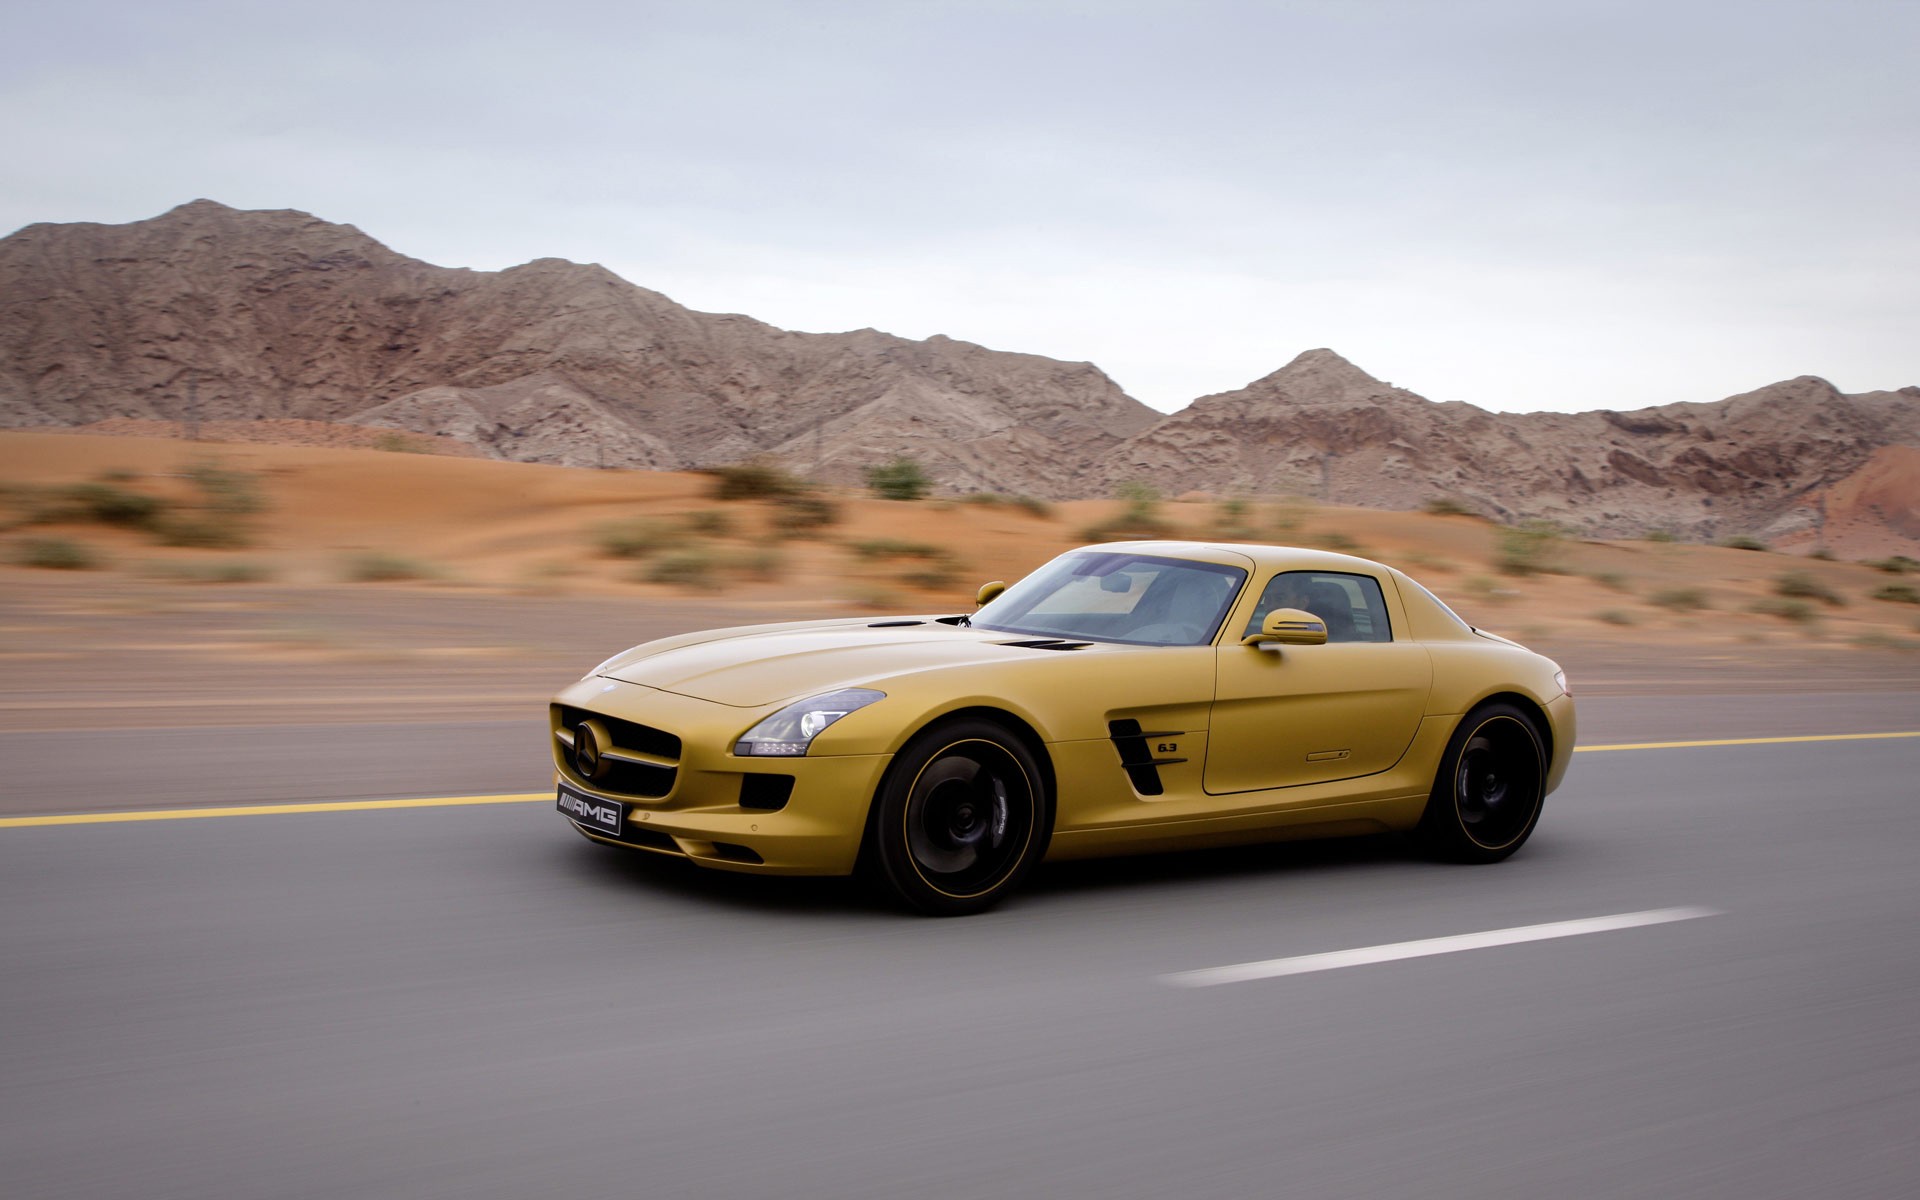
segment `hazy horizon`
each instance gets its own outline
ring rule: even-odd
[[[1805,374],[1857,393],[1920,383],[1920,233],[1907,210],[1920,175],[1920,93],[1902,65],[1920,38],[1920,6],[1894,3],[1472,3],[766,3],[178,4],[85,1],[19,15],[0,79],[0,151],[8,165],[0,223],[143,220],[199,196],[240,208],[293,208],[358,228],[400,253],[444,266],[499,269],[544,256],[592,262],[699,311],[744,313],[782,328],[827,332],[869,327],[1096,364],[1130,394],[1165,412],[1266,375],[1308,348],[1329,347],[1376,376],[1431,398],[1501,411],[1615,409],[1714,400]]]

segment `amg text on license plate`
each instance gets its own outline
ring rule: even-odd
[[[585,796],[563,787],[558,788],[556,806],[559,811],[595,830],[616,836],[620,834],[624,806],[618,802]]]

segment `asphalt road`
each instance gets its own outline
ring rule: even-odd
[[[540,804],[0,829],[0,1196],[39,1197],[994,1197],[1905,1196],[1920,1192],[1920,871],[1920,739],[1584,753],[1522,854],[1489,869],[1427,865],[1390,838],[1055,866],[1001,911],[955,922],[894,915],[843,882],[752,880],[588,845]],[[1718,910],[1701,919],[1202,989],[1169,986],[1169,972],[1682,905]],[[1612,740],[1635,740],[1629,717],[1678,736],[1729,736],[1714,704],[1692,697],[1620,709]],[[260,768],[256,799],[308,794]],[[410,791],[403,746],[388,765],[393,793]],[[155,773],[177,788],[188,757]]]
[[[67,729],[0,732],[0,764],[4,764],[6,789],[0,815],[512,793],[541,790],[551,782],[543,706],[529,701],[523,714],[508,718],[227,725],[104,729],[82,724]],[[1827,691],[1823,692],[1716,694],[1657,699],[1641,695],[1580,696],[1580,741],[1585,744],[1817,734],[1838,731],[1920,730],[1920,691]]]

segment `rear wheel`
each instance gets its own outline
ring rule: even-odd
[[[1479,707],[1462,719],[1449,743],[1415,836],[1429,852],[1452,861],[1487,863],[1507,858],[1524,843],[1537,823],[1544,797],[1546,762],[1541,736],[1530,716],[1511,704],[1497,703]]]
[[[918,910],[933,915],[964,915],[987,909],[1013,891],[1043,854],[1051,829],[1051,807],[1040,767],[1025,743],[998,724],[983,719],[964,719],[938,724],[915,737],[894,760],[876,798],[869,848],[875,873],[893,895]]]

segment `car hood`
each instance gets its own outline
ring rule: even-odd
[[[929,623],[906,627],[843,626],[744,632],[647,652],[645,646],[602,672],[609,678],[737,707],[759,707],[907,672],[1059,652],[1033,648],[1033,643],[1055,640]],[[1088,652],[1101,644],[1069,643]]]

